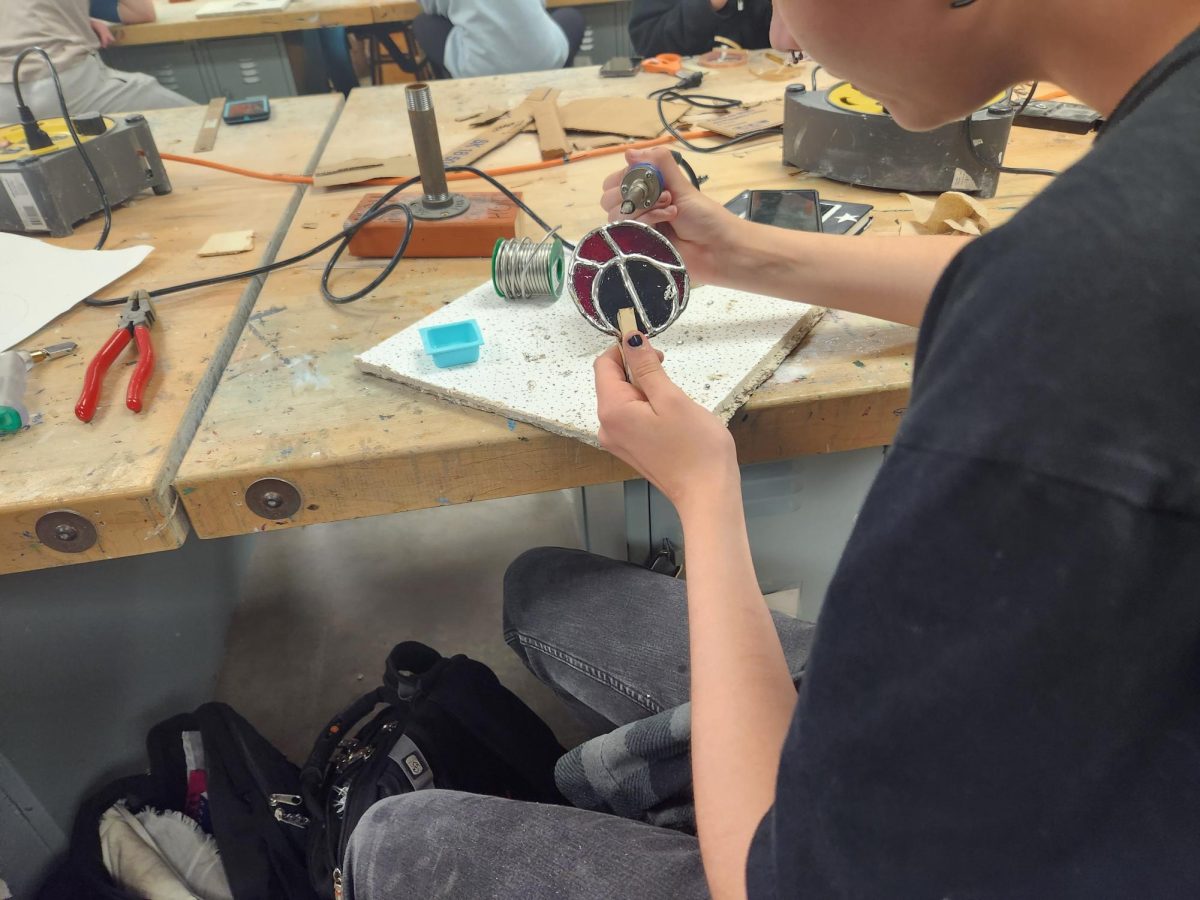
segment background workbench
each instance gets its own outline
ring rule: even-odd
[[[412,260],[405,260],[380,290],[355,304],[333,307],[321,300],[316,287],[322,260],[271,276],[178,473],[177,489],[199,536],[214,537],[627,479],[633,474],[608,454],[524,424],[457,406],[357,371],[353,357],[489,278],[488,260]],[[879,445],[891,440],[907,402],[915,330],[855,315],[831,313],[736,417],[732,426],[743,463]],[[636,97],[672,82],[667,75],[599,80],[595,68],[435,83],[432,88],[445,150],[472,132],[455,119],[497,104],[513,105],[536,85],[561,87],[563,99],[625,92]],[[806,178],[781,165],[778,137],[718,154],[688,156],[697,171],[710,177],[703,190],[723,203],[745,188],[815,187],[828,198],[874,204],[875,232],[895,231],[897,215],[909,211],[901,196]],[[598,202],[602,177],[623,164],[617,155],[503,179],[538,213],[573,239],[603,221]],[[322,161],[412,152],[401,86],[353,91]],[[308,191],[282,249],[294,253],[339,228],[366,188]],[[1088,139],[1014,128],[1008,157],[1017,164],[1063,168],[1085,150]],[[304,503],[294,519],[270,522],[258,517],[243,502],[245,488],[262,477],[285,478],[299,487]],[[745,68],[710,72],[705,92],[750,100],[780,97],[784,85],[754,78]],[[1028,200],[1045,179],[1004,176],[997,196],[985,202],[999,223]],[[483,161],[490,168],[538,159],[534,136],[521,136]],[[383,261],[345,259],[332,286],[343,294],[376,273]],[[458,182],[455,190],[481,190],[479,182]]]
[[[392,34],[421,13],[420,4],[411,0],[294,0],[283,12],[197,18],[196,12],[206,0],[173,3],[157,0],[158,21],[114,28],[118,42],[101,53],[114,68],[149,73],[168,87],[201,104],[216,96],[241,97],[264,94],[275,97],[326,91],[329,65],[339,66],[337,46],[347,42],[346,32],[368,42],[378,54],[380,34]],[[550,7],[579,6],[587,26],[575,65],[589,65],[632,52],[628,31],[631,0],[549,0]],[[412,80],[383,54],[371,71],[376,80]],[[407,39],[397,38],[402,47]]]
[[[0,439],[0,574],[171,549],[183,542],[189,528],[171,486],[178,465],[257,294],[259,282],[244,280],[164,298],[158,305],[159,319],[151,334],[158,358],[143,412],[135,415],[122,403],[132,354],[127,352],[106,376],[100,407],[91,424],[78,422],[73,412],[88,362],[113,332],[120,309],[77,306],[20,345],[30,349],[67,339],[79,344],[75,355],[37,367],[31,374],[27,400],[38,421],[29,429]],[[137,287],[163,286],[247,268],[271,260],[304,188],[295,185],[237,178],[216,171],[167,161],[174,192],[161,198],[146,193],[115,211],[108,249],[147,243],[156,249],[139,268],[101,292],[104,297],[121,297]],[[268,123],[220,128],[211,161],[299,172],[309,172],[343,103],[340,96],[327,95],[279,101]],[[38,517],[57,509],[70,509],[91,520],[99,535],[94,547],[81,553],[63,553],[39,543],[34,532]],[[159,151],[190,154],[204,115],[203,107],[152,112],[148,116]],[[237,229],[255,229],[256,247],[251,253],[202,259],[195,254],[210,234]],[[89,249],[97,238],[101,222],[94,220],[54,244]]]
[[[421,12],[420,4],[414,0],[293,0],[284,11],[252,13],[197,19],[196,12],[206,0],[171,3],[164,0],[156,0],[157,20],[152,23],[122,26],[116,34],[121,45],[128,46],[177,41],[277,33],[335,26],[352,26],[412,20]],[[600,5],[613,2],[613,0],[548,0],[548,7]]]

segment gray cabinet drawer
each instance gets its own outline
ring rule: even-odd
[[[166,87],[199,103],[206,103],[213,95],[213,87],[205,76],[203,63],[198,59],[193,42],[178,42],[163,44],[139,45],[127,47],[114,46],[100,52],[107,65],[115,69],[126,71],[144,72],[153,76]]]
[[[214,96],[226,96],[234,98],[258,95],[273,97],[296,96],[296,90],[293,75],[282,38],[278,35],[257,36],[209,40],[196,44],[198,56],[207,64],[207,72],[213,82]]]

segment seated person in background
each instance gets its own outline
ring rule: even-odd
[[[585,25],[582,14],[575,8],[562,8],[548,14],[543,0],[420,0],[424,13],[414,20],[413,27],[418,42],[440,76],[465,77],[554,69],[571,66],[582,41]]]
[[[747,49],[768,48],[772,9],[771,0],[634,0],[629,31],[636,52],[645,57],[667,52],[690,56],[713,50],[716,36],[726,37]]]
[[[0,124],[19,121],[12,83],[12,65],[21,51],[38,45],[47,51],[57,68],[69,109],[74,113],[90,112],[113,113],[193,105],[192,101],[164,87],[151,75],[112,70],[100,59],[98,50],[113,43],[113,36],[104,20],[131,24],[155,21],[156,13],[153,0],[63,0],[1,0],[0,5]],[[50,73],[40,57],[27,57],[20,71],[23,98],[37,116],[48,117],[61,114]]]

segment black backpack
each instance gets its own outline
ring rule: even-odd
[[[321,898],[341,898],[341,869],[348,840],[359,820],[374,803],[387,797],[429,788],[440,788],[547,803],[565,803],[554,784],[554,767],[563,750],[546,724],[514,694],[504,687],[487,666],[462,655],[446,658],[422,643],[407,642],[396,645],[387,658],[383,685],[366,694],[328,723],[301,772],[301,793],[307,808],[309,872],[312,886]],[[350,731],[380,704],[384,707],[351,737]]]
[[[307,875],[305,823],[299,796],[299,771],[234,710],[222,703],[205,703],[190,714],[177,715],[153,727],[147,737],[149,772],[113,781],[84,801],[76,816],[67,853],[50,872],[37,894],[39,900],[124,900],[133,896],[114,883],[102,862],[98,829],[100,818],[109,807],[122,799],[134,813],[146,806],[185,813],[214,835],[233,895],[239,900],[316,900]],[[198,733],[203,751],[205,776],[189,775],[185,747]],[[189,792],[189,778],[204,777],[206,786],[193,781]]]

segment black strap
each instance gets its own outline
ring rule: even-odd
[[[324,808],[320,795],[321,789],[330,760],[338,745],[358,723],[379,704],[390,704],[395,702],[395,691],[382,685],[364,695],[329,721],[317,739],[311,752],[300,773],[301,793],[310,816],[323,823],[325,819]]]
[[[309,900],[314,896],[306,876],[302,846],[291,842],[282,830],[286,827],[274,820],[268,797],[272,787],[269,782],[279,776],[272,761],[260,754],[273,753],[286,766],[291,766],[234,711],[224,704],[211,702],[200,705],[194,713],[203,737],[214,833],[233,894],[241,900]],[[264,858],[254,839],[260,840],[267,850]],[[226,798],[226,803],[217,803],[217,793]]]
[[[414,641],[407,641],[396,645],[389,654],[385,664],[384,684],[395,692],[400,700],[411,702],[418,693],[428,691],[437,676],[449,661],[435,650],[422,643]]]

